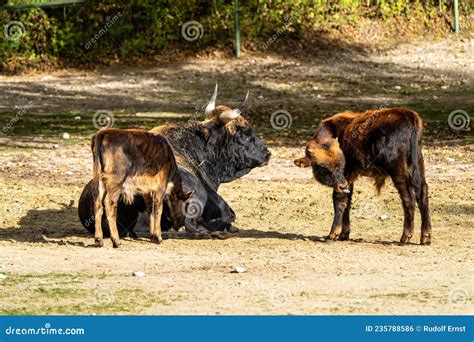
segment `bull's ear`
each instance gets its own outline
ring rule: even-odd
[[[299,167],[303,168],[311,166],[311,160],[307,157],[304,157],[294,160],[294,164]]]
[[[234,120],[232,121],[231,121],[226,124],[225,123],[225,127],[229,133],[229,134],[234,135],[236,134],[237,128],[236,122]]]
[[[199,130],[197,131],[197,135],[200,137],[207,143],[210,138],[210,129],[207,127],[203,125],[201,125]]]

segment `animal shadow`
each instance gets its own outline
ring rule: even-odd
[[[0,241],[4,241],[20,243],[51,243],[59,245],[69,245],[85,247],[89,247],[89,245],[80,241],[73,241],[73,238],[90,236],[82,226],[78,218],[77,207],[69,206],[65,206],[60,209],[30,209],[19,221],[19,227],[11,227],[0,229]]]

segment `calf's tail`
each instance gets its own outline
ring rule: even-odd
[[[91,146],[91,148],[93,156],[93,180],[98,181],[100,177],[100,174],[103,170],[103,159],[102,155],[101,148],[103,137],[102,135],[97,135],[97,134],[92,137]]]

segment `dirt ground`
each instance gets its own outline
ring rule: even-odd
[[[322,61],[288,60],[282,57],[247,57],[242,61],[207,59],[182,62],[172,67],[98,71],[65,70],[51,75],[0,76],[0,110],[14,114],[22,104],[30,103],[27,114],[18,121],[18,127],[27,127],[27,120],[59,114],[86,116],[98,109],[112,110],[125,126],[128,111],[138,117],[178,118],[194,110],[196,100],[209,92],[201,84],[212,84],[213,72],[223,79],[222,96],[236,102],[241,95],[230,86],[237,81],[239,91],[250,86],[258,89],[253,103],[256,127],[270,147],[273,157],[268,166],[253,171],[242,179],[223,185],[219,191],[236,212],[240,234],[227,240],[167,240],[158,246],[145,239],[125,239],[121,249],[112,249],[110,241],[101,249],[92,247],[93,239],[82,227],[77,216],[77,203],[82,188],[91,176],[92,167],[87,132],[77,132],[67,125],[55,129],[54,134],[3,136],[0,159],[0,313],[5,314],[436,314],[473,314],[473,283],[474,146],[461,134],[453,131],[448,142],[430,130],[424,150],[432,211],[433,241],[431,246],[418,246],[420,220],[417,214],[416,233],[410,246],[399,246],[403,216],[398,194],[389,183],[378,197],[369,180],[363,178],[355,185],[351,241],[329,243],[322,241],[331,226],[332,210],[330,190],[312,180],[310,170],[294,168],[292,161],[302,153],[300,137],[312,130],[316,122],[297,124],[305,111],[330,113],[347,108],[372,107],[384,104],[417,103],[422,108],[431,106],[444,116],[441,124],[447,127],[446,116],[451,110],[462,109],[473,113],[472,83],[474,74],[473,41],[402,44],[384,52],[366,52],[365,60],[335,57]],[[279,108],[288,109],[293,115],[293,126],[284,130],[272,130],[264,116]],[[354,70],[346,79],[336,71],[343,66],[345,71]],[[71,139],[60,140],[63,131],[71,131]],[[230,273],[236,266],[245,268],[245,273]],[[137,271],[145,272],[145,277],[132,276]]]

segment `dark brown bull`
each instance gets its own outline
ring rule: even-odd
[[[387,177],[391,178],[401,197],[404,213],[404,228],[400,243],[407,244],[413,236],[415,207],[417,202],[421,213],[421,244],[431,244],[431,228],[428,198],[428,188],[425,178],[424,163],[421,151],[422,120],[416,112],[406,109],[383,109],[360,113],[346,112],[337,114],[321,122],[312,138],[307,144],[305,157],[295,160],[295,164],[300,167],[312,166],[314,177],[322,184],[333,187],[334,219],[328,239],[348,240],[350,232],[350,211],[354,182],[360,176],[367,176],[373,178],[379,192]]]
[[[127,204],[133,203],[136,195],[143,195],[150,218],[150,232],[152,241],[159,243],[162,241],[161,227],[160,223],[163,206],[163,201],[166,194],[171,216],[178,217],[181,206],[177,201],[187,199],[188,195],[183,194],[182,187],[174,155],[170,145],[165,137],[142,130],[102,129],[92,139],[92,148],[94,163],[94,180],[98,185],[98,190],[94,195],[95,229],[95,241],[98,246],[103,246],[102,216],[104,206],[110,230],[110,237],[115,248],[120,245],[119,236],[117,228],[117,208],[120,198]]]

